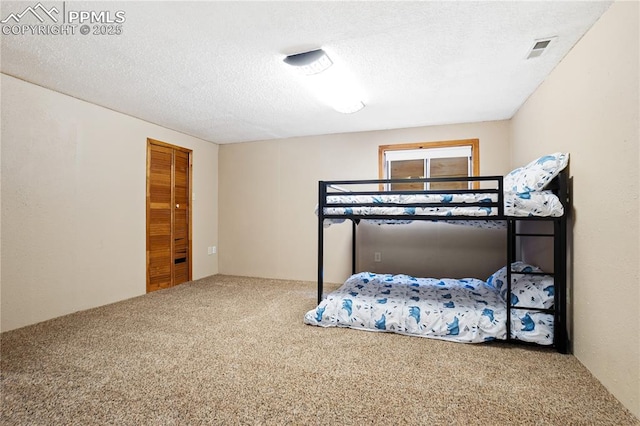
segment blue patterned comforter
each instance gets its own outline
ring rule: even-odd
[[[498,208],[471,206],[449,206],[450,203],[474,203],[487,204],[498,200],[497,195],[493,194],[472,193],[458,194],[413,194],[407,195],[391,194],[387,195],[383,193],[375,196],[361,195],[353,195],[345,194],[327,196],[327,205],[324,209],[324,215],[365,215],[414,216],[428,215],[437,216],[455,216],[484,217],[497,216]],[[504,203],[504,212],[505,216],[525,217],[529,216],[548,217],[558,217],[563,215],[564,209],[558,197],[550,191],[520,193],[505,192]],[[412,206],[420,203],[437,203],[441,205],[432,207],[416,207]],[[331,207],[331,204],[353,204],[353,207]],[[387,204],[394,204],[394,206],[374,206],[382,203]],[[358,206],[361,204],[373,204],[373,206]]]
[[[352,276],[338,289],[330,294],[314,309],[306,313],[303,321],[307,324],[326,327],[345,327],[375,331],[390,332],[462,342],[473,343],[506,338],[506,305],[500,291],[487,283],[476,278],[449,279],[417,278],[405,275],[386,275],[364,272]],[[553,317],[547,314],[522,310],[512,310],[512,335],[518,339],[551,345],[553,337]]]

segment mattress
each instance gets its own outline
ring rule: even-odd
[[[338,289],[330,294],[314,309],[305,314],[304,320],[306,324],[324,327],[341,327],[380,332],[388,332],[468,343],[478,343],[498,339],[506,339],[507,330],[506,326],[507,312],[504,292],[490,284],[476,278],[454,279],[417,278],[406,275],[394,275],[363,272],[352,276]],[[553,315],[538,311],[523,309],[512,309],[511,324],[513,338],[550,346],[553,341]],[[527,300],[528,294],[519,293],[523,301]],[[533,286],[536,292],[539,286]]]
[[[496,194],[473,193],[455,194],[418,194],[404,195],[400,194],[358,195],[351,195],[347,194],[328,195],[326,199],[326,206],[323,211],[325,215],[336,216],[400,216],[407,219],[398,219],[404,223],[411,221],[411,216],[463,216],[473,218],[498,216],[498,208],[481,205],[495,203],[499,200]],[[564,209],[558,197],[551,191],[542,191],[538,192],[522,193],[505,192],[504,203],[504,216],[523,217],[561,217],[564,213]],[[344,220],[336,217],[327,220],[326,224],[337,223]],[[393,220],[375,219],[379,223],[397,223]],[[420,207],[419,204],[436,204],[438,205]],[[471,206],[463,206],[463,205],[475,203]],[[330,206],[336,203],[340,206]]]

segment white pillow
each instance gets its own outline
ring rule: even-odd
[[[522,306],[534,308],[552,308],[554,301],[554,281],[552,276],[539,276],[513,273],[512,276],[511,302],[512,306]],[[487,283],[498,291],[502,299],[506,301],[507,292],[506,277],[507,273],[506,266],[493,273],[487,280]],[[521,261],[512,262],[512,271],[517,272],[543,272],[539,267],[531,265]]]
[[[536,308],[544,308],[548,309],[553,307],[554,303],[554,296],[555,290],[553,277],[549,275],[536,276],[526,275],[521,275],[512,283],[511,305],[516,306]],[[506,288],[501,295],[504,301],[506,295]]]
[[[494,288],[502,293],[506,293],[506,279],[507,275],[506,266],[500,269],[490,276],[487,280],[487,284]],[[512,262],[512,271],[517,272],[542,272],[542,270],[536,266],[530,265],[524,262],[520,261]],[[514,281],[515,281],[516,277],[512,275],[512,285]]]
[[[543,156],[533,161],[526,166],[517,168],[504,177],[504,190],[517,193],[525,193],[542,190],[567,166],[569,159],[569,154],[558,152]]]

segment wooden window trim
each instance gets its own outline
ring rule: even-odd
[[[384,164],[385,152],[390,151],[408,150],[425,149],[442,148],[462,146],[471,146],[472,156],[472,176],[480,176],[479,142],[479,139],[465,139],[463,140],[456,140],[427,142],[409,143],[386,145],[380,145],[378,150],[379,164],[379,179],[384,179],[384,172],[385,166]],[[479,182],[474,182],[473,186],[475,189],[479,188]],[[383,190],[382,184],[379,190]]]

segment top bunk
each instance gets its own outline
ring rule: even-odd
[[[555,153],[538,158],[527,165],[516,169],[504,176],[396,179],[319,181],[319,191],[318,216],[325,226],[347,220],[365,220],[380,223],[405,223],[417,220],[488,220],[562,218],[568,209],[568,153]]]

